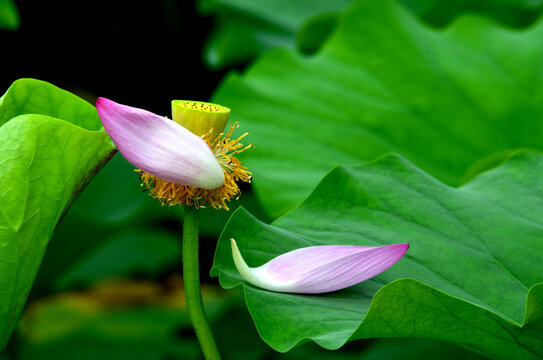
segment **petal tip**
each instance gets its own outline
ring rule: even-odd
[[[112,111],[120,107],[120,104],[117,103],[109,99],[102,97],[98,97],[95,103],[96,108],[101,121],[104,123],[104,120],[109,120],[111,116],[112,115],[108,116],[108,112]]]
[[[391,265],[390,263],[390,266],[394,265],[397,262],[404,256],[409,249],[410,245],[409,243],[400,243],[396,244],[393,244],[386,246],[390,248],[390,253],[393,257],[395,259]]]
[[[112,101],[106,98],[102,97],[98,97],[96,100],[95,105],[96,103],[96,107],[102,106],[108,104],[106,103],[111,103]]]

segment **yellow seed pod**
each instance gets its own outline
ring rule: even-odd
[[[172,114],[173,120],[198,136],[202,136],[209,133],[212,128],[215,135],[218,135],[223,132],[230,115],[230,109],[223,106],[204,102],[180,100],[172,100]]]

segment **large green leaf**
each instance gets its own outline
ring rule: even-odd
[[[63,120],[88,130],[99,130],[103,128],[97,113],[95,107],[84,100],[66,91],[46,82],[34,79],[20,79],[15,81],[0,99],[0,126],[16,116],[27,114],[39,114]]]
[[[310,6],[302,0],[274,0],[254,2],[246,0],[200,0],[199,4],[203,13],[213,14],[216,21],[215,27],[208,39],[204,51],[204,61],[212,68],[220,68],[249,61],[254,57],[272,48],[280,47],[293,49],[297,47],[304,52],[311,52],[318,49],[333,30],[338,16],[353,0],[313,1]],[[444,0],[397,0],[416,14],[420,19],[433,26],[444,26],[461,14],[470,13],[478,13],[497,20],[509,26],[521,27],[529,25],[535,21],[543,8],[543,0],[457,0],[453,2]]]
[[[73,95],[44,82],[27,79],[15,82],[0,100],[0,151],[0,257],[0,351],[4,348],[18,318],[32,285],[48,242],[56,225],[77,195],[91,178],[116,151],[110,144],[106,133],[98,130],[101,126],[94,107]],[[78,234],[74,232],[72,241],[77,241]]]
[[[330,168],[339,164],[356,164],[392,152],[400,153],[429,173],[452,185],[458,185],[462,176],[473,163],[486,156],[509,149],[523,147],[541,148],[543,133],[543,41],[543,22],[526,31],[510,31],[478,18],[464,18],[446,31],[436,31],[423,26],[406,10],[394,1],[361,1],[346,11],[338,29],[323,51],[314,57],[305,58],[285,50],[270,51],[258,61],[242,76],[233,75],[224,80],[212,99],[233,109],[232,118],[248,131],[256,148],[243,154],[247,164],[254,174],[254,187],[264,207],[274,217],[298,204]]]
[[[199,5],[201,12],[208,14],[214,14],[216,18],[215,28],[206,43],[204,51],[204,60],[211,68],[221,68],[225,66],[247,61],[259,54],[271,48],[281,47],[296,48],[296,34],[305,22],[313,18],[328,14],[335,15],[347,6],[353,0],[318,0],[312,1],[310,7],[305,1],[279,0],[269,0],[256,2],[249,0],[200,0]],[[323,37],[329,33],[325,32]]]
[[[543,284],[543,154],[522,152],[514,155],[504,165],[481,175],[460,188],[452,188],[431,177],[399,156],[390,155],[359,167],[338,167],[331,171],[302,205],[269,225],[262,223],[241,208],[232,216],[218,243],[212,274],[218,275],[222,287],[231,288],[242,284],[249,310],[263,339],[278,351],[286,351],[299,343],[311,340],[328,349],[337,349],[349,340],[371,337],[421,337],[445,340],[499,359],[531,359],[543,356],[542,290]],[[395,266],[375,278],[341,291],[312,296],[271,292],[256,288],[242,280],[233,263],[229,238],[235,238],[249,266],[258,266],[278,255],[300,247],[328,244],[381,245],[404,242],[411,243],[408,252]]]

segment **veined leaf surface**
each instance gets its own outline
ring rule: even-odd
[[[94,107],[76,96],[47,83],[30,79],[23,79],[15,82],[0,100],[0,211],[0,352],[4,348],[18,319],[39,268],[45,249],[56,225],[77,195],[113,154],[115,150],[108,140],[107,134],[99,130],[101,126]],[[77,241],[78,233],[73,233],[73,241]]]
[[[401,157],[390,155],[358,167],[337,167],[326,176],[302,205],[269,225],[261,222],[242,209],[233,214],[218,243],[212,274],[218,275],[222,287],[232,288],[242,284],[248,308],[263,339],[275,349],[284,352],[298,344],[311,340],[328,349],[337,349],[350,340],[372,337],[421,337],[443,340],[473,349],[495,359],[534,359],[543,357],[542,289],[543,283],[543,154],[519,151],[502,165],[477,177],[461,188],[452,188],[428,175]],[[410,249],[398,263],[377,277],[341,291],[317,295],[303,295],[269,292],[250,285],[241,278],[232,260],[229,238],[235,238],[242,254],[250,267],[260,266],[276,256],[301,247],[326,244],[374,246],[410,242]]]
[[[543,21],[524,31],[509,30],[478,17],[464,17],[445,30],[436,30],[423,25],[405,8],[393,1],[359,1],[345,12],[335,33],[320,53],[313,57],[304,57],[286,49],[266,53],[245,74],[229,76],[215,93],[213,101],[232,108],[232,119],[248,132],[256,148],[243,154],[247,165],[253,171],[255,189],[265,209],[274,218],[300,203],[324,174],[337,164],[356,165],[390,152],[399,153],[427,172],[450,185],[458,186],[467,170],[481,159],[516,148],[542,148],[543,120]]]

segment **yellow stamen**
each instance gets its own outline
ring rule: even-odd
[[[141,185],[147,187],[150,191],[150,195],[158,200],[164,205],[177,205],[194,206],[197,208],[210,206],[216,209],[223,209],[230,210],[225,202],[230,200],[235,197],[239,197],[240,191],[236,181],[250,182],[252,178],[252,173],[233,156],[255,146],[251,145],[245,146],[239,142],[249,134],[247,132],[234,140],[230,139],[235,128],[238,127],[238,123],[234,123],[226,134],[222,133],[215,135],[213,129],[202,137],[210,147],[215,155],[224,172],[224,183],[218,188],[210,190],[197,187],[177,184],[164,180],[138,169],[134,170],[140,174]]]

